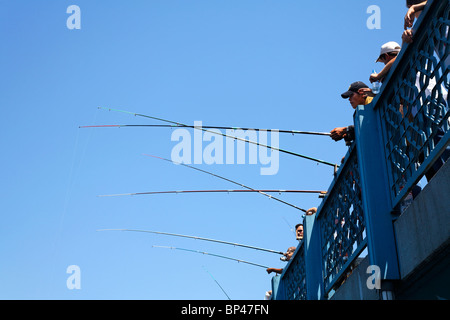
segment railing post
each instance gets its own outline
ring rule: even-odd
[[[364,212],[366,224],[367,240],[369,257],[371,265],[379,267],[381,280],[395,280],[399,279],[399,269],[393,223],[392,211],[387,170],[385,150],[384,150],[379,111],[373,109],[376,99],[371,104],[363,106],[358,106],[356,113],[355,120],[356,145],[360,171],[360,175],[363,199]]]
[[[273,276],[271,281],[272,285],[272,300],[284,300],[284,289],[282,284],[280,280],[281,280],[281,276],[276,274],[277,275]]]
[[[304,250],[306,277],[306,286],[307,300],[318,300],[322,299],[324,292],[323,284],[322,263],[321,241],[320,232],[320,221],[316,221],[316,214],[305,216],[304,223],[304,236],[305,246]]]

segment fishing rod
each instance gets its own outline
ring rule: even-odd
[[[225,134],[218,132],[205,129],[199,126],[193,126],[194,129],[196,129],[215,134],[253,144],[271,149],[272,150],[277,151],[296,156],[317,162],[328,165],[334,167],[339,165],[322,160],[300,154],[286,150],[278,148],[273,147],[253,141]],[[112,111],[119,112],[152,119],[164,122],[182,126],[186,127],[187,125],[169,120],[152,116],[141,114],[131,112],[127,111],[109,108],[101,107],[97,108]]]
[[[325,194],[327,191],[309,190],[251,190],[245,189],[246,190],[237,189],[239,190],[232,189],[234,190],[189,190],[167,191],[154,191],[150,192],[128,193],[118,194],[100,195],[97,197],[103,197],[126,196],[144,195],[165,194],[169,194],[190,193],[230,193],[253,192],[276,193],[314,193]]]
[[[315,135],[330,136],[331,134],[327,132],[302,131],[296,130],[267,129],[253,128],[246,128],[226,126],[208,126],[202,125],[202,128],[209,129],[232,130],[241,130],[248,131],[246,130],[263,131],[276,131],[280,133],[298,134]],[[167,128],[194,128],[197,126],[191,125],[183,125],[179,124],[173,125],[166,125],[150,124],[148,125],[101,125],[81,126],[78,128],[105,128],[109,127],[113,128],[132,127],[146,127]]]
[[[205,255],[209,255],[226,259],[244,263],[256,266],[267,269],[268,267],[266,266],[243,260],[233,258],[221,255],[214,254],[206,252],[188,249],[176,247],[162,246],[160,246],[152,245],[152,247],[162,248],[179,250],[186,251],[203,254]]]
[[[178,162],[168,159],[152,155],[147,154],[143,154],[147,156],[148,156],[180,165],[211,175],[221,179],[232,183],[240,186],[247,189],[252,190],[270,198],[290,206],[306,213],[308,211],[304,209],[299,207],[280,199],[266,193],[262,191],[259,191],[245,185],[224,177],[215,174],[208,171],[197,168],[183,163]]]
[[[204,238],[195,236],[186,235],[171,233],[144,230],[130,229],[101,229],[96,231],[121,231],[136,232],[149,233],[163,235],[164,235],[187,238],[198,240],[208,241],[213,242],[229,245],[237,246],[247,248],[278,254],[284,255],[284,252],[269,249],[261,248],[253,246],[242,244],[224,241],[220,240]]]
[[[231,299],[220,284],[219,283],[212,275],[204,266],[202,266],[206,272],[207,272],[220,288],[226,296],[227,296],[228,300],[232,300]]]

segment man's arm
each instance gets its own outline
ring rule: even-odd
[[[355,134],[354,125],[351,125],[346,128],[347,132],[345,136],[344,135],[344,139],[346,142],[350,142],[354,140],[355,138]]]
[[[276,272],[274,273],[281,274],[283,271],[283,269],[279,268],[269,268],[266,270],[269,275],[272,272]]]
[[[405,16],[404,31],[401,38],[402,38],[403,45],[405,43],[412,43],[413,41],[413,30],[407,28],[412,28],[415,18],[416,13],[422,11],[427,3],[427,1],[424,1],[424,2],[411,6],[407,12]]]
[[[338,127],[334,129],[330,132],[330,135],[333,140],[338,141],[344,138],[346,141],[350,141],[354,139],[354,127],[355,126],[351,125],[347,127]]]
[[[411,6],[407,12],[404,19],[405,20],[404,25],[404,30],[407,30],[407,28],[411,28],[413,25],[415,18],[415,14],[418,12],[423,10],[427,2],[428,1],[424,1],[424,2],[414,5]]]
[[[396,57],[389,61],[379,73],[374,73],[370,76],[369,80],[371,83],[376,81],[380,81],[384,78],[385,78],[396,59]]]
[[[347,127],[337,127],[330,132],[330,136],[333,140],[338,141],[344,138],[344,137],[346,133]]]

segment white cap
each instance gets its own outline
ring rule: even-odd
[[[397,42],[391,41],[392,42],[388,42],[383,45],[382,45],[378,59],[375,61],[378,62],[381,56],[387,53],[392,52],[400,52],[401,48],[401,47]]]

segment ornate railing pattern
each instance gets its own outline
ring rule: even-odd
[[[298,247],[295,254],[292,258],[287,267],[286,271],[283,273],[282,280],[285,284],[284,287],[286,300],[306,300],[306,277],[304,255],[304,246],[302,241]]]
[[[328,195],[324,201],[319,214],[317,218],[320,223],[322,255],[325,289],[329,290],[341,276],[345,270],[362,250],[366,244],[365,239],[365,226],[362,205],[362,196],[358,164],[355,145],[353,144],[346,156],[344,164],[340,168]]]
[[[324,299],[338,285],[362,251],[367,247],[370,263],[383,268],[384,280],[397,280],[399,276],[392,222],[398,206],[417,182],[425,176],[429,179],[431,173],[450,155],[450,114],[448,104],[450,49],[450,0],[428,0],[427,5],[414,27],[414,42],[402,48],[390,73],[384,82],[380,92],[371,104],[357,109],[355,117],[356,142],[350,148],[315,216],[310,228],[291,262],[286,267],[280,279],[281,297],[288,299]]]
[[[423,175],[431,174],[430,168],[445,148],[442,146],[448,141],[449,125],[449,111],[448,104],[450,49],[449,31],[450,21],[450,1],[443,0],[434,14],[424,14],[416,24],[421,24],[414,33],[414,42],[407,47],[400,55],[395,70],[383,86],[382,92],[375,106],[380,112],[390,179],[393,206],[399,203]]]

